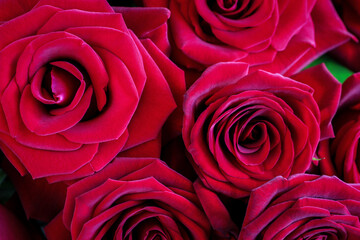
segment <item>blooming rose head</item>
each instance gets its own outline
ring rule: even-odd
[[[349,30],[357,39],[357,40],[354,39],[340,46],[330,53],[334,57],[353,71],[356,72],[360,72],[360,63],[359,59],[360,53],[360,43],[358,42],[360,38],[360,2],[357,0],[333,0],[335,6],[346,26]]]
[[[148,24],[129,30],[121,14],[114,11],[105,0],[86,1],[82,0],[42,0],[27,13],[0,25],[0,69],[0,130],[1,148],[18,171],[23,174],[30,173],[33,178],[47,177],[51,181],[71,179],[91,174],[104,168],[119,152],[129,149],[157,138],[166,119],[176,106],[169,84],[177,80],[181,80],[178,70],[154,44],[150,39],[139,40],[135,33],[144,37],[155,28],[164,24],[169,16],[168,9],[158,9],[141,16],[141,12],[127,11],[125,20],[133,27],[136,18],[143,17]]]
[[[267,239],[315,239],[360,239],[360,185],[348,185],[335,177],[299,174],[286,179],[280,176],[275,178],[262,186],[256,189],[251,193],[247,210],[243,225],[238,240]]]
[[[184,104],[183,140],[190,155],[191,161],[198,175],[206,187],[229,196],[237,198],[247,196],[250,191],[276,176],[281,175],[286,177],[292,174],[305,172],[309,166],[320,139],[327,138],[333,134],[330,122],[338,104],[341,85],[322,65],[305,71],[290,79],[277,74],[273,74],[263,71],[258,71],[247,75],[247,65],[240,63],[222,63],[213,66],[206,70],[203,74],[186,93]],[[311,84],[311,87],[303,83]]]
[[[187,67],[201,69],[219,62],[230,61],[238,61],[250,63],[251,69],[262,69],[272,72],[278,72],[290,74],[298,70],[308,62],[330,49],[349,39],[349,36],[343,24],[339,18],[330,0],[300,0],[296,1],[262,0],[249,1],[231,0],[165,0],[161,1],[155,0],[143,0],[145,6],[167,6],[171,10],[170,27],[174,48],[172,54],[174,60]]]
[[[72,185],[68,189],[64,210],[45,229],[48,239],[69,239],[70,234],[72,239],[101,239],[105,237],[118,240],[127,239],[209,239],[210,227],[192,187],[192,183],[181,175],[167,167],[162,161],[152,158],[136,159],[126,158],[117,158],[101,171]]]
[[[360,183],[360,151],[359,147],[360,131],[360,93],[359,95],[360,87],[360,73],[357,73],[348,78],[343,84],[340,105],[333,121],[333,124],[335,132],[335,138],[330,141],[329,149],[331,159],[324,159],[334,164],[335,169],[337,176],[347,182],[353,182]]]

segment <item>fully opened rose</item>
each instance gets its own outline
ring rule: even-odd
[[[299,174],[286,179],[282,177],[277,177],[252,192],[250,198],[243,226],[238,239],[240,240],[265,239],[328,239],[360,239],[360,197],[359,184],[353,185],[347,184],[335,177]]]
[[[262,69],[272,72],[285,73],[289,75],[301,69],[304,65],[324,52],[350,39],[349,35],[337,14],[330,0],[301,0],[295,1],[263,0],[245,1],[235,0],[167,0],[163,1],[151,0],[143,0],[145,6],[166,6],[171,10],[170,27],[174,47],[172,56],[175,61],[184,66],[199,69],[224,61],[238,61],[250,63],[251,69]]]
[[[190,239],[209,239],[210,227],[207,219],[194,192],[191,181],[182,176],[168,167],[162,161],[152,158],[117,158],[102,171],[80,181],[69,187],[63,212],[58,215],[45,229],[48,239],[102,239],[106,238],[122,240],[129,239]]]
[[[247,196],[251,190],[279,175],[287,177],[293,174],[305,172],[310,165],[312,158],[320,140],[333,135],[332,128],[330,122],[338,105],[340,94],[340,85],[323,66],[309,69],[290,79],[277,74],[260,71],[247,75],[247,65],[239,63],[221,63],[206,70],[203,74],[186,93],[184,105],[184,116],[183,137],[185,145],[190,154],[191,162],[204,185],[214,191],[236,198]],[[319,90],[326,87],[326,91]]]
[[[140,41],[134,33],[127,27],[121,14],[116,12],[104,1],[40,1],[28,12],[0,25],[0,81],[0,129],[1,149],[21,174],[29,172],[33,178],[47,177],[52,181],[72,179],[91,174],[102,169],[120,152],[129,149],[157,138],[166,119],[176,106],[167,80],[177,74],[176,68],[149,39]],[[151,32],[150,27],[156,28],[159,21],[150,21],[141,28],[135,28],[135,32]],[[169,13],[163,10],[153,14],[155,20],[166,21]],[[131,14],[127,20],[134,22]]]

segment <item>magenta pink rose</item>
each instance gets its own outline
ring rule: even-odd
[[[68,189],[64,210],[44,229],[48,239],[101,239],[105,237],[112,239],[195,239],[209,239],[210,227],[207,219],[199,203],[191,182],[165,165],[162,161],[152,158],[117,158],[103,170],[72,185]]]
[[[286,179],[279,176],[258,188],[251,193],[244,222],[238,240],[267,239],[339,239],[355,240],[360,238],[360,185],[353,185],[347,184],[335,177],[299,174]]]
[[[219,62],[230,61],[239,61],[249,63],[252,71],[256,69],[262,69],[272,72],[278,72],[290,75],[299,70],[313,59],[331,49],[348,40],[349,36],[342,22],[338,16],[330,0],[301,0],[297,1],[261,0],[250,1],[226,0],[211,1],[201,0],[143,0],[145,6],[167,6],[172,14],[170,20],[170,34],[173,40],[173,48],[172,56],[174,60],[184,66],[191,68],[201,69]]]
[[[1,67],[0,100],[0,147],[11,162],[21,174],[30,173],[33,178],[45,177],[50,181],[58,181],[72,179],[92,174],[102,169],[120,152],[145,156],[160,152],[160,145],[150,149],[159,140],[160,132],[167,118],[181,100],[181,88],[184,84],[182,72],[174,65],[156,45],[166,51],[166,40],[154,39],[154,31],[164,33],[155,35],[164,37],[166,32],[166,21],[169,16],[169,11],[165,9],[133,9],[119,8],[114,11],[105,0],[86,1],[82,0],[41,0],[28,12],[4,23],[0,27],[0,61]],[[151,154],[142,152],[142,144],[151,150]],[[126,24],[133,27],[130,30]],[[128,153],[131,148],[135,151]]]
[[[247,65],[240,63],[221,63],[208,68],[186,93],[184,105],[183,139],[192,164],[204,185],[214,191],[236,198],[247,196],[251,190],[279,175],[286,177],[293,174],[305,172],[309,167],[320,139],[325,139],[333,135],[331,120],[337,108],[339,100],[341,85],[326,69],[323,65],[312,68],[292,77],[292,79],[263,71],[258,71],[247,75]]]

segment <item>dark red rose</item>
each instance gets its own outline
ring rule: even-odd
[[[340,95],[341,85],[326,69],[323,65],[309,69],[296,75],[292,79],[263,71],[258,71],[247,75],[247,65],[240,63],[220,63],[207,69],[186,93],[184,105],[183,139],[196,172],[205,186],[213,190],[235,198],[247,196],[252,189],[279,175],[286,177],[293,174],[305,172],[309,166],[320,139],[325,139],[333,135],[331,120],[337,108]]]
[[[360,38],[360,1],[356,0],[333,0],[336,8],[345,25],[348,29],[356,38],[354,38],[350,41],[342,45],[331,52],[332,56],[339,60],[343,64],[355,72],[360,72],[360,63],[359,59],[360,53],[360,44],[358,41]]]
[[[360,129],[360,73],[357,73],[348,78],[343,84],[340,104],[337,112],[334,118],[333,123],[335,134],[335,138],[324,143],[324,151],[319,154],[321,158],[320,163],[324,174],[335,174],[346,182],[351,182],[360,183],[360,151],[359,147]],[[330,173],[326,172],[327,169]]]
[[[1,166],[6,173],[9,177],[13,186],[15,189],[18,196],[27,219],[34,219],[39,220],[43,222],[48,222],[58,214],[63,208],[65,200],[66,194],[66,190],[68,186],[65,182],[49,183],[44,179],[32,179],[30,175],[21,176],[16,169],[12,166],[10,162],[5,160],[6,159],[1,159]]]
[[[0,205],[0,233],[1,233],[0,237],[1,239],[12,240],[31,240],[32,238],[26,228],[18,218],[10,211],[6,208],[4,206]]]
[[[146,156],[153,154],[141,153],[139,146],[159,139],[160,131],[169,115],[176,107],[173,94],[178,102],[182,96],[180,87],[185,84],[180,71],[155,44],[166,50],[166,40],[155,39],[151,32],[159,26],[159,32],[164,32],[164,24],[169,16],[168,10],[164,9],[145,10],[146,14],[140,9],[129,11],[123,8],[115,10],[124,13],[124,18],[110,7],[105,0],[86,1],[82,0],[41,0],[28,12],[4,23],[0,27],[0,63],[1,67],[0,78],[0,130],[1,148],[11,162],[21,174],[30,173],[33,178],[47,177],[49,181],[67,180],[89,175],[104,168],[118,153],[135,149],[136,153],[130,153]],[[134,27],[134,20],[142,17],[141,27]],[[126,23],[132,26],[141,40],[127,27]],[[158,150],[151,148],[152,152],[160,152],[158,143]]]
[[[360,185],[353,185],[347,184],[335,177],[299,174],[286,179],[280,176],[275,178],[267,183],[256,189],[251,193],[246,214],[242,228],[238,240],[267,239],[341,239],[354,240],[360,238]]]
[[[56,217],[45,229],[48,239],[75,239],[101,239],[105,236],[112,239],[209,239],[210,227],[207,219],[199,203],[191,182],[165,165],[162,161],[151,158],[117,158],[100,172],[77,182],[69,187],[63,212]]]
[[[218,62],[231,61],[239,61],[249,63],[251,67],[250,71],[261,69],[273,72],[285,73],[289,75],[299,70],[313,59],[331,49],[348,40],[349,36],[342,22],[338,16],[330,0],[301,0],[297,1],[261,0],[252,1],[224,0],[213,1],[199,0],[143,0],[145,6],[167,6],[172,14],[170,20],[170,31],[173,41],[174,48],[172,54],[173,59],[180,64],[190,68],[203,69]]]

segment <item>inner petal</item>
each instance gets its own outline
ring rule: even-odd
[[[61,107],[70,104],[80,86],[80,81],[72,74],[58,67],[49,64],[39,69],[39,70],[34,76],[32,80],[31,86],[31,90],[34,97],[41,102],[45,104],[52,105],[57,105]]]
[[[263,142],[264,138],[264,132],[266,132],[266,127],[264,123],[262,122],[258,122],[253,125],[247,126],[246,127],[243,132],[239,137],[239,142],[242,143],[243,146],[246,146],[251,148],[253,146],[257,146]]]
[[[234,10],[236,9],[238,0],[217,0],[218,5],[221,9],[226,10]]]
[[[76,92],[80,85],[80,83],[74,76],[67,72],[57,67],[53,67],[51,71],[50,72],[50,77],[45,79],[44,83],[45,87],[52,96],[57,105],[61,106],[65,106],[69,104],[71,104],[70,103],[74,97]]]
[[[234,18],[239,18],[249,10],[253,4],[254,3],[249,1],[251,0],[241,0],[243,1],[235,0],[217,0],[215,1],[208,1],[208,5],[213,11],[228,17]]]

